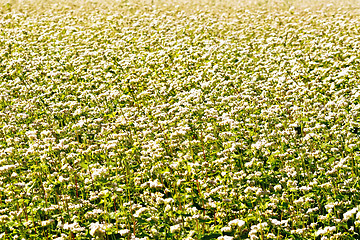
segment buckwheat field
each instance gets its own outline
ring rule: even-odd
[[[56,240],[99,239],[107,240],[184,239],[206,240],[267,239],[359,239],[360,219],[360,2],[356,1],[232,1],[211,0],[145,1],[131,0],[109,1],[64,0],[58,1],[15,0],[1,3],[0,14],[0,240],[52,239]]]

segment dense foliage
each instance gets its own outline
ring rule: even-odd
[[[184,6],[140,6],[122,3],[118,10],[98,7],[93,1],[82,8],[53,4],[46,11],[14,10],[10,3],[1,9],[0,25],[0,239],[309,239],[357,239],[360,228],[359,154],[360,122],[360,29],[358,16],[351,11],[328,6],[317,9],[279,9],[275,11],[257,8],[225,8],[216,10],[211,6],[184,10]]]

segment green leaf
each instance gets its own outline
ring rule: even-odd
[[[89,164],[86,162],[80,162],[79,164],[82,168],[87,169],[88,169]]]

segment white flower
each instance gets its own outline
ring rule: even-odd
[[[102,177],[106,175],[108,170],[104,167],[102,167],[98,169],[94,168],[92,169],[92,173],[91,175],[94,180],[100,177]]]
[[[319,229],[315,234],[316,236],[323,235],[334,232],[335,230],[336,232],[336,227],[334,226],[328,226],[323,229]]]
[[[9,220],[9,216],[5,215],[0,215],[0,223],[5,223]]]
[[[350,210],[345,213],[344,213],[343,217],[343,221],[347,221],[357,213],[359,209],[359,207],[356,207]]]
[[[151,228],[150,231],[153,235],[157,235],[158,234],[158,230],[154,228]]]
[[[360,211],[358,211],[355,218],[359,220],[360,218]]]
[[[245,221],[239,219],[235,219],[231,221],[230,220],[229,225],[232,227],[237,227],[235,226],[240,227],[241,227],[245,225]]]
[[[222,227],[221,230],[223,232],[232,232],[232,231],[231,227],[227,227],[229,226],[225,227]]]
[[[275,192],[276,190],[277,192],[282,190],[282,186],[280,185],[275,185],[274,188]]]
[[[233,240],[234,238],[230,236],[221,236],[216,239],[220,240]]]
[[[268,233],[267,235],[267,239],[276,239],[276,235],[272,233]]]
[[[54,238],[54,240],[63,240],[67,239],[67,236],[65,235],[60,237]]]
[[[90,235],[93,236],[101,236],[105,235],[105,225],[98,222],[94,223],[91,223],[90,226]]]
[[[141,207],[143,208],[138,209],[133,216],[137,218],[138,216],[139,218],[141,214],[147,210],[147,208],[145,207]]]
[[[125,235],[129,234],[130,230],[128,229],[121,229],[123,230],[119,230],[118,232],[121,236],[125,236]]]
[[[173,233],[180,231],[181,226],[179,225],[181,224],[176,224],[178,225],[174,225],[170,227],[170,232]]]
[[[156,179],[154,180],[156,181],[152,181],[148,182],[150,183],[150,188],[160,188],[164,186],[158,181],[160,180]]]
[[[325,204],[325,208],[329,214],[330,213],[331,213],[335,205],[334,203],[330,203],[326,205]]]
[[[17,167],[14,165],[3,165],[5,166],[1,166],[0,169],[0,174],[3,172],[9,171]]]
[[[166,205],[164,211],[165,212],[171,211],[172,209],[171,205]]]
[[[54,220],[52,219],[47,219],[49,220],[41,221],[41,226],[46,227],[44,226],[49,226],[50,224],[54,222]]]
[[[75,222],[71,224],[67,223],[66,223],[62,226],[64,230],[70,230],[70,231],[75,233],[84,231],[86,230],[85,228],[80,226],[78,222]]]

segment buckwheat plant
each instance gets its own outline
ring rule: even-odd
[[[58,240],[103,239],[190,239],[359,239],[360,223],[360,48],[359,1],[296,1],[148,0],[72,0],[49,1],[35,0],[10,1],[0,0],[0,182],[0,239],[54,239]]]

